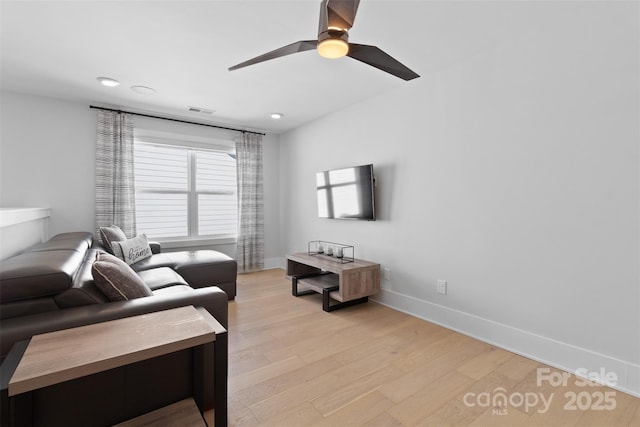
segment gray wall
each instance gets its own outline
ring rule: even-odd
[[[638,50],[637,5],[618,3],[618,7],[594,8],[585,3],[550,3],[530,16],[533,36],[508,41],[461,60],[446,69],[432,71],[396,90],[321,119],[281,136],[281,179],[283,248],[285,252],[305,250],[308,240],[321,239],[355,245],[356,257],[380,263],[391,272],[378,301],[567,370],[605,368],[618,376],[618,387],[640,395],[639,157]],[[315,175],[317,171],[373,162],[377,177],[378,222],[356,222],[316,218]],[[437,279],[448,281],[448,295],[436,293]]]
[[[95,136],[97,120],[97,111],[89,109],[89,104],[2,91],[1,109],[0,158],[0,207],[50,207],[52,212],[47,225],[47,237],[66,231],[84,230],[93,231],[95,221]],[[278,135],[267,135],[264,139],[265,240],[265,261],[268,267],[280,262],[278,205],[279,185],[279,160]],[[233,139],[238,133],[216,129],[141,118],[136,118],[144,125],[153,126],[166,132],[185,133],[222,139]],[[235,253],[235,245],[224,245],[214,248],[233,256]]]
[[[95,194],[94,164],[96,119],[95,111],[89,110],[88,105],[61,101],[56,99],[2,92],[1,103],[0,158],[0,207],[48,207],[52,209],[49,221],[49,235],[72,230],[94,230]]]

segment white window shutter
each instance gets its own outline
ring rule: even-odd
[[[184,147],[169,146],[136,141],[134,152],[135,164],[136,208],[136,219],[139,232],[146,233],[151,239],[170,240],[225,237],[235,237],[237,232],[236,160],[225,152]]]

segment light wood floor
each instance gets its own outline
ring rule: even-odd
[[[537,385],[538,369],[546,369],[556,380],[562,372],[539,363],[372,302],[328,313],[322,311],[320,295],[292,297],[290,283],[280,269],[239,275],[237,299],[229,304],[229,426],[271,425],[276,426],[446,426],[451,425],[498,426],[640,426],[640,399],[602,386],[584,384],[576,377],[570,376],[564,385],[552,386],[547,380]],[[501,396],[507,397],[507,407],[492,400]]]

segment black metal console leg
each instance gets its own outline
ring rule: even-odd
[[[323,289],[323,310],[326,312],[330,312],[339,309],[359,304],[364,303],[368,301],[368,297],[364,297],[352,300],[339,303],[331,304],[330,292],[338,290],[339,288],[338,286],[330,288]]]

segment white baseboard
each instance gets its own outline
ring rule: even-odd
[[[456,331],[479,340],[576,375],[576,370],[581,369],[587,372],[611,372],[616,374],[617,380],[612,388],[640,398],[640,365],[578,347],[467,313],[398,293],[388,289],[382,289],[372,300],[389,307]]]

